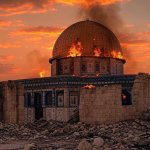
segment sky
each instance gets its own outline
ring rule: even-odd
[[[56,40],[64,29],[76,22],[87,19],[81,14],[87,9],[88,9],[94,5],[99,5],[102,7],[117,5],[117,14],[121,21],[118,21],[117,26],[115,25],[118,30],[116,34],[123,48],[124,56],[126,60],[125,69],[125,74],[133,74],[141,72],[150,73],[150,12],[149,14],[150,6],[150,0],[79,0],[13,0],[0,0],[0,81],[29,78],[40,77],[40,72],[44,72],[45,76],[50,76],[50,65],[48,61],[52,54],[53,46]],[[107,12],[107,16],[111,16],[111,12]],[[112,20],[115,21],[118,19],[114,17]]]

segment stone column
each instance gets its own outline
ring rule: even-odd
[[[17,96],[18,101],[18,105],[17,110],[18,108],[17,113],[17,123],[20,123],[18,124],[26,122],[25,121],[25,115],[24,100],[24,86],[22,84],[18,83],[17,88],[17,94],[18,98]]]

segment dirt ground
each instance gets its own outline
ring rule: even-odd
[[[36,148],[34,149],[41,150],[56,150],[60,148],[62,148],[66,149],[71,150],[76,148],[79,142],[79,140],[73,140],[75,139],[68,140],[64,137],[55,138],[57,137],[53,138],[50,138],[46,140],[45,139],[33,140],[9,140],[4,144],[0,144],[0,150],[23,150],[26,145],[31,143],[35,143]]]

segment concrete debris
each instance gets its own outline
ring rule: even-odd
[[[50,120],[51,121],[40,120],[33,123],[28,123],[23,125],[9,124],[0,123],[0,150],[11,145],[14,147],[22,147],[22,149],[27,150],[33,149],[40,150],[40,149],[45,150],[78,150],[112,150],[110,149],[117,150],[125,149],[127,150],[131,149],[132,150],[150,149],[150,111],[147,111],[138,119],[121,122],[109,125],[91,125],[79,122],[75,124],[63,123]]]

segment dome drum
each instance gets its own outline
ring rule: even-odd
[[[87,20],[88,21],[82,21],[74,24],[69,27],[60,35],[55,44],[53,50],[53,55],[52,60],[51,58],[49,62],[52,64],[51,68],[52,72],[52,76],[61,75],[66,75],[89,76],[95,76],[101,74],[123,74],[123,65],[125,62],[120,44],[117,38],[112,31],[107,28],[104,26],[96,22]]]
[[[73,76],[91,76],[108,75],[116,75],[114,74],[122,75],[123,73],[123,61],[119,59],[109,58],[103,58],[87,56],[78,56],[76,57],[70,57],[58,59],[53,59],[52,62],[51,70],[52,76],[66,76],[70,75]]]

